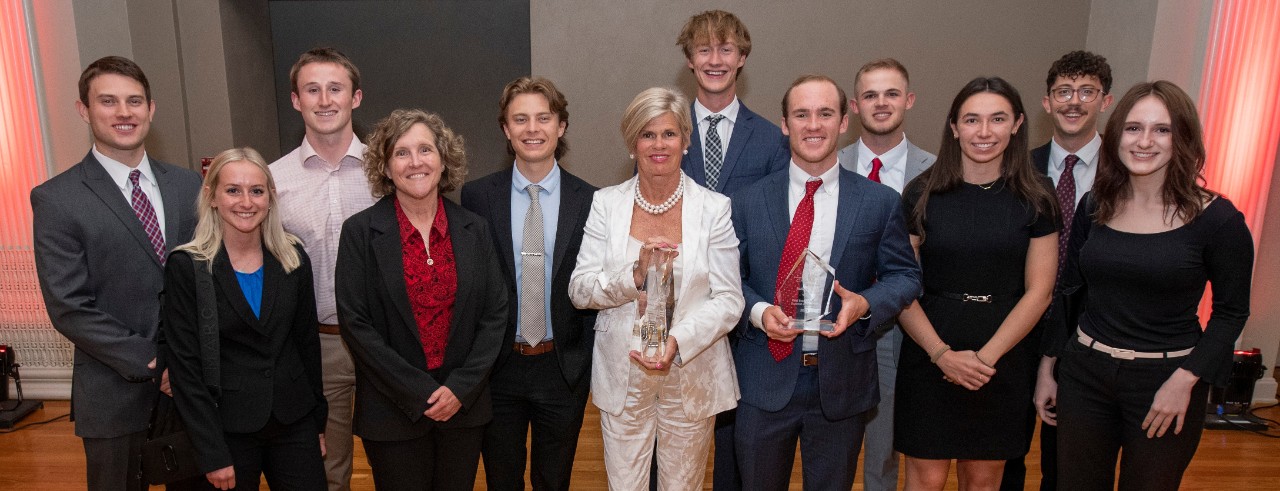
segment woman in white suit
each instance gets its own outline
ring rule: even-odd
[[[738,243],[730,218],[730,200],[695,183],[681,172],[681,160],[692,132],[688,101],[677,92],[662,87],[642,91],[627,108],[620,128],[636,162],[637,175],[623,183],[596,191],[570,288],[571,301],[579,308],[598,309],[592,371],[592,401],[601,411],[606,471],[611,489],[648,489],[650,464],[656,441],[659,489],[701,489],[716,413],[735,407],[739,394],[727,335],[737,323],[744,306],[739,271]],[[674,250],[675,306],[663,356],[642,356],[642,342],[636,325],[642,286],[655,250]]]

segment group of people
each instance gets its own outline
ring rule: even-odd
[[[973,79],[950,105],[937,158],[907,141],[902,125],[915,100],[905,66],[885,57],[858,70],[851,97],[826,75],[802,75],[783,93],[781,128],[750,111],[737,96],[737,81],[752,48],[747,28],[732,13],[715,10],[692,16],[676,39],[699,86],[694,101],[667,87],[646,89],[627,106],[620,127],[636,173],[624,182],[598,190],[562,167],[569,118],[566,97],[546,78],[522,77],[505,86],[497,119],[513,166],[468,182],[464,140],[434,113],[402,108],[381,119],[362,143],[350,119],[362,98],[358,68],[330,47],[305,52],[290,71],[291,101],[306,125],[302,145],[270,165],[252,148],[220,152],[205,176],[149,158],[143,146],[154,109],[146,77],[134,62],[115,56],[97,60],[81,74],[78,108],[94,138],[85,160],[31,191],[40,285],[54,326],[76,345],[72,413],[84,443],[90,490],[140,489],[137,456],[156,397],[172,397],[198,450],[199,476],[173,489],[257,489],[264,474],[272,489],[349,489],[354,434],[361,438],[377,489],[472,489],[481,458],[489,489],[524,489],[526,465],[533,489],[568,489],[588,394],[600,411],[605,467],[610,489],[700,489],[714,440],[714,489],[786,490],[799,444],[805,489],[851,489],[860,452],[866,489],[895,489],[902,454],[908,490],[942,489],[954,461],[961,489],[1021,489],[1036,418],[1042,420],[1042,489],[1112,490],[1117,460],[1124,489],[1176,489],[1200,439],[1207,389],[1229,377],[1231,348],[1248,315],[1253,249],[1241,212],[1201,183],[1205,155],[1196,108],[1183,90],[1168,82],[1139,83],[1115,102],[1106,59],[1081,50],[1065,55],[1050,68],[1042,104],[1055,123],[1052,141],[1029,150],[1026,112],[1019,91],[999,77]],[[829,328],[808,331],[798,324],[796,268],[828,271]],[[218,321],[218,385],[210,385],[200,326],[212,309]],[[1203,331],[1196,311],[1207,281],[1213,288],[1212,312]],[[201,274],[213,276],[216,305],[203,305],[196,288]],[[837,148],[852,118],[863,128],[855,144]],[[670,292],[655,284],[654,270],[669,274]],[[1099,116],[1115,107],[1100,136]],[[444,196],[460,188],[461,205]]]

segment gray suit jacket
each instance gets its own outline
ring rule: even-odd
[[[33,189],[30,195],[33,211],[35,260],[43,298],[53,326],[75,345],[72,391],[72,417],[78,437],[113,438],[145,429],[158,389],[154,379],[157,374],[145,365],[155,358],[163,269],[137,216],[107,172],[90,152],[81,162]],[[202,182],[198,173],[151,159],[151,164],[164,203],[167,250],[190,240],[196,223],[195,204]]]

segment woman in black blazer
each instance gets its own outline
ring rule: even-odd
[[[257,490],[264,473],[272,490],[323,490],[326,482],[322,459],[327,406],[322,390],[319,342],[310,262],[296,237],[285,232],[276,209],[275,187],[264,159],[251,148],[225,150],[214,159],[198,200],[199,219],[193,241],[176,248],[167,261],[162,318],[173,396],[196,449],[199,468],[206,473],[202,488]],[[219,390],[207,386],[202,369],[195,270],[197,260],[211,261],[219,329]]]
[[[488,375],[502,345],[507,319],[507,292],[484,220],[442,196],[461,185],[466,172],[463,142],[437,115],[417,110],[397,110],[377,124],[369,138],[364,164],[374,194],[383,197],[375,205],[350,217],[343,225],[336,267],[336,296],[342,335],[355,361],[357,390],[352,432],[362,438],[377,490],[473,489],[484,428],[491,416]]]

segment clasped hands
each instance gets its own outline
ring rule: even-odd
[[[841,299],[841,308],[836,317],[832,331],[819,331],[819,334],[828,338],[834,338],[840,335],[850,326],[866,314],[870,308],[869,302],[862,296],[843,287],[838,280],[834,280],[832,288]],[[778,305],[769,305],[762,314],[762,323],[763,329],[769,338],[783,342],[791,342],[805,330],[791,328],[792,317],[786,315]]]
[[[987,363],[978,352],[970,350],[958,351],[952,351],[948,349],[938,357],[936,364],[943,373],[943,380],[959,385],[971,391],[976,391],[989,382],[996,372],[995,368]]]

